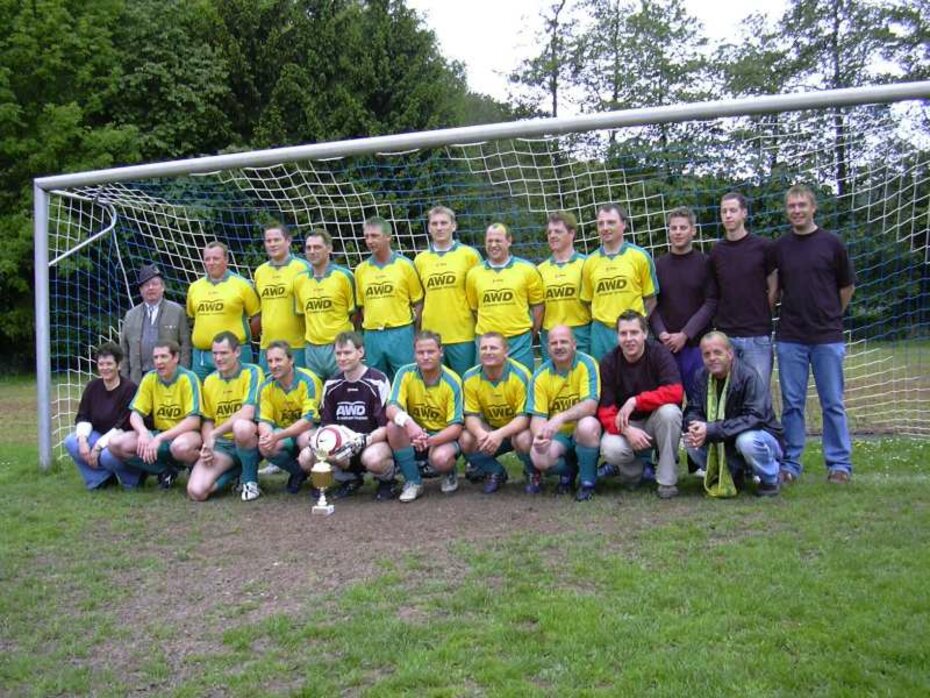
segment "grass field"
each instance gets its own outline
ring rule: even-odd
[[[414,505],[377,504],[365,496],[339,503],[333,518],[311,519],[308,497],[287,497],[274,482],[267,496],[247,505],[228,495],[199,506],[185,500],[182,490],[85,493],[69,463],[46,475],[36,468],[33,384],[15,381],[0,383],[0,531],[0,693],[7,695],[397,695],[459,696],[670,695],[930,695],[930,441],[890,440],[856,441],[854,482],[847,488],[826,485],[818,448],[808,450],[806,476],[776,500],[709,501],[690,480],[677,500],[659,501],[652,492],[608,489],[587,506],[549,496],[528,499],[514,482],[502,494],[487,498],[466,485],[449,499],[434,489]]]

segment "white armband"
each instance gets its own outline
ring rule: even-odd
[[[403,428],[410,419],[409,414],[402,410],[400,410],[395,414],[393,418],[393,422],[399,427]]]
[[[92,432],[92,424],[87,421],[77,422],[75,433],[77,438],[88,438]]]
[[[123,430],[118,428],[113,428],[103,435],[98,440],[95,445],[94,448],[101,451],[105,448],[113,437],[123,433]]]

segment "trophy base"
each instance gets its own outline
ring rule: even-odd
[[[329,504],[325,505],[314,505],[311,510],[311,515],[324,516],[328,516],[334,513],[334,505]]]

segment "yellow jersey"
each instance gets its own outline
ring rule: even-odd
[[[426,431],[435,433],[455,423],[463,423],[463,406],[462,385],[458,375],[445,366],[441,366],[441,372],[435,383],[427,384],[416,364],[407,364],[396,374],[388,404],[393,404],[405,411]]]
[[[543,327],[547,331],[558,325],[573,327],[588,325],[591,319],[590,305],[581,300],[582,271],[586,257],[582,254],[575,252],[566,262],[556,262],[552,257],[537,265],[545,287],[545,311]]]
[[[189,416],[198,416],[202,414],[201,390],[200,382],[195,373],[179,366],[170,382],[163,381],[155,370],[145,374],[129,408],[144,417],[151,416],[156,430],[164,432],[172,428]]]
[[[465,283],[468,271],[482,262],[481,255],[472,247],[455,241],[448,251],[437,251],[432,248],[417,255],[414,264],[423,285],[425,296],[421,322],[422,329],[439,333],[444,344],[468,342],[475,339],[475,320],[466,300]]]
[[[610,327],[614,327],[618,316],[629,308],[645,315],[644,297],[657,295],[659,288],[652,256],[644,249],[624,241],[616,255],[606,255],[602,247],[587,257],[584,263],[582,275],[581,300],[591,304],[591,314],[594,319]]]
[[[382,266],[371,256],[357,266],[355,272],[357,302],[364,310],[363,326],[364,330],[378,330],[406,326],[414,321],[412,305],[420,302],[423,298],[423,288],[412,261],[402,255],[392,252],[389,260]]]
[[[511,257],[503,267],[492,267],[488,261],[469,270],[466,282],[466,290],[469,307],[477,314],[476,333],[480,335],[490,331],[496,331],[507,337],[520,335],[530,330],[533,324],[530,307],[543,304],[545,300],[543,282],[538,270],[532,263],[517,257]]]
[[[293,348],[300,348],[304,346],[305,329],[303,316],[298,313],[295,307],[294,279],[310,267],[309,262],[290,254],[284,264],[276,265],[268,261],[259,266],[254,273],[255,286],[260,300],[262,321],[261,348],[266,349],[272,341],[284,340]]]
[[[310,370],[295,367],[293,384],[286,390],[276,379],[270,378],[261,385],[259,392],[259,407],[256,421],[266,422],[277,428],[286,428],[303,418],[310,422],[317,422],[319,418],[319,403],[322,393],[322,385],[320,379]]]
[[[194,347],[202,351],[210,351],[214,337],[222,331],[232,331],[243,345],[252,340],[248,319],[259,313],[261,309],[259,298],[251,284],[244,278],[228,270],[221,280],[214,282],[207,277],[203,277],[192,283],[188,290],[187,299],[187,313],[193,320],[192,343]]]
[[[315,276],[312,267],[294,279],[294,289],[297,312],[303,315],[306,325],[306,342],[315,345],[332,344],[339,333],[354,329],[350,317],[356,311],[355,282],[353,275],[349,270],[339,265],[329,264],[324,275],[320,277]]]
[[[584,400],[599,401],[600,391],[600,381],[598,365],[594,358],[582,352],[577,352],[570,367],[564,371],[558,370],[551,360],[545,362],[537,369],[532,378],[528,399],[528,413],[533,416],[538,416],[547,419],[567,410]],[[567,422],[559,432],[570,435],[575,427],[575,422]]]
[[[216,370],[206,378],[203,384],[203,417],[218,426],[223,424],[244,406],[250,405],[257,408],[259,388],[264,380],[262,369],[257,365],[248,363],[242,363],[237,374],[230,378],[225,378]],[[218,437],[227,441],[232,441],[232,433],[228,432]]]
[[[491,381],[485,374],[482,366],[475,366],[466,372],[463,380],[464,402],[464,414],[481,417],[493,430],[508,425],[515,417],[526,414],[526,402],[530,378],[529,372],[523,365],[507,358],[500,380]]]

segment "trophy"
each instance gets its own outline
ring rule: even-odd
[[[316,461],[311,470],[311,481],[313,486],[320,490],[320,495],[316,504],[312,507],[311,514],[325,516],[331,515],[334,511],[334,506],[328,503],[325,496],[325,490],[332,486],[334,477],[331,465],[326,460],[329,454],[326,450],[321,449],[316,451]]]

